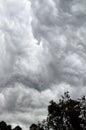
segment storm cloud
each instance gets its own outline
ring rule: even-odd
[[[41,119],[41,120],[45,118],[47,114],[47,105],[51,99],[58,100],[61,94],[69,90],[72,97],[75,98],[86,93],[86,33],[86,1],[76,0],[32,0],[0,0],[0,105],[1,103],[0,110],[0,120],[4,120],[14,125],[19,124],[23,126],[29,126],[32,122],[36,122]]]

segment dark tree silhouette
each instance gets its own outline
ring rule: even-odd
[[[30,126],[30,130],[86,130],[86,100],[85,96],[84,96],[79,99],[75,100],[70,97],[69,92],[65,92],[63,97],[62,95],[58,102],[52,101],[54,100],[50,101],[50,102],[48,106],[48,114],[46,119],[41,122],[36,123],[38,124],[33,124]],[[7,125],[6,122],[2,121],[0,123],[0,130],[23,130],[22,129],[20,126],[17,126],[13,129],[11,127],[11,125]]]
[[[30,126],[30,130],[36,130],[37,129],[37,125],[35,124],[33,124]]]
[[[21,130],[23,129],[19,126],[17,126],[12,130]]]
[[[8,124],[7,129],[7,130],[11,130],[12,129],[10,124],[9,126]]]
[[[57,103],[52,100],[51,102],[50,100],[50,103],[48,107],[48,114],[47,119],[43,120],[40,124],[40,127],[44,129],[45,130],[52,130],[50,129],[55,130],[86,130],[86,100],[84,95],[81,99],[77,100],[79,99],[76,100],[72,99],[71,98],[69,94],[69,92],[65,92],[63,97],[62,95],[60,100],[59,98],[59,102]],[[38,129],[33,129],[36,130]]]
[[[3,121],[1,121],[0,124],[0,129],[2,130],[6,130],[7,128],[7,124]]]
[[[30,126],[30,130],[44,130],[42,126],[40,125],[42,124],[37,123],[39,124],[33,124]]]
[[[11,127],[11,125],[7,125],[6,122],[2,121],[0,123],[0,130],[23,130],[22,129],[20,126],[17,126],[13,129]]]

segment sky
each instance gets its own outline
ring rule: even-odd
[[[10,124],[14,126],[18,124],[22,126],[26,130],[31,124],[46,118],[47,114],[47,108],[49,101],[53,99],[53,100],[57,101],[62,94],[66,91],[69,91],[71,96],[74,98],[84,95],[86,95],[86,0],[26,0],[0,0],[0,120],[3,120]]]

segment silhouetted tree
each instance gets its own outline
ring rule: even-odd
[[[80,115],[81,110],[80,106],[80,102],[75,100],[71,99],[68,92],[67,92],[63,94],[65,95],[61,97],[63,98],[61,99],[60,99],[58,104],[53,101],[51,101],[49,106],[48,107],[49,124],[51,127],[52,128],[55,130],[66,130],[68,129],[73,130],[71,129],[76,130],[82,130],[82,127],[80,126],[81,122],[81,118],[79,117]]]
[[[81,117],[80,115],[81,119],[81,125],[83,129],[84,130],[86,130],[86,97],[84,95],[80,100],[79,98],[81,110]]]
[[[30,127],[30,130],[37,130],[37,125],[36,124],[32,124]]]
[[[86,100],[84,95],[81,99],[77,100],[71,99],[70,94],[69,96],[69,92],[65,92],[63,97],[62,95],[60,100],[59,98],[59,102],[57,103],[52,100],[51,102],[50,100],[50,103],[48,107],[48,114],[47,119],[43,120],[40,124],[40,127],[44,129],[45,130],[86,130]],[[38,129],[34,129],[32,130],[36,130]]]
[[[37,124],[33,124],[30,126],[30,130],[44,130],[41,124],[39,123]]]
[[[21,130],[23,129],[19,126],[17,126],[12,130]]]
[[[0,124],[0,130],[6,130],[7,128],[7,124],[3,121],[1,121]]]
[[[11,125],[7,125],[7,130],[11,130],[11,128],[12,130]]]
[[[11,125],[7,125],[6,122],[2,121],[0,123],[0,130],[23,130],[22,129],[20,126],[17,126],[13,129],[11,127]]]

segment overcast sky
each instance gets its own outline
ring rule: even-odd
[[[17,125],[17,124],[28,127],[32,123],[36,122],[40,120],[44,119],[47,114],[47,108],[48,104],[51,99],[57,100],[65,91],[69,90],[72,97],[78,97],[86,94],[86,0],[0,0],[0,120],[3,120],[13,125]]]

